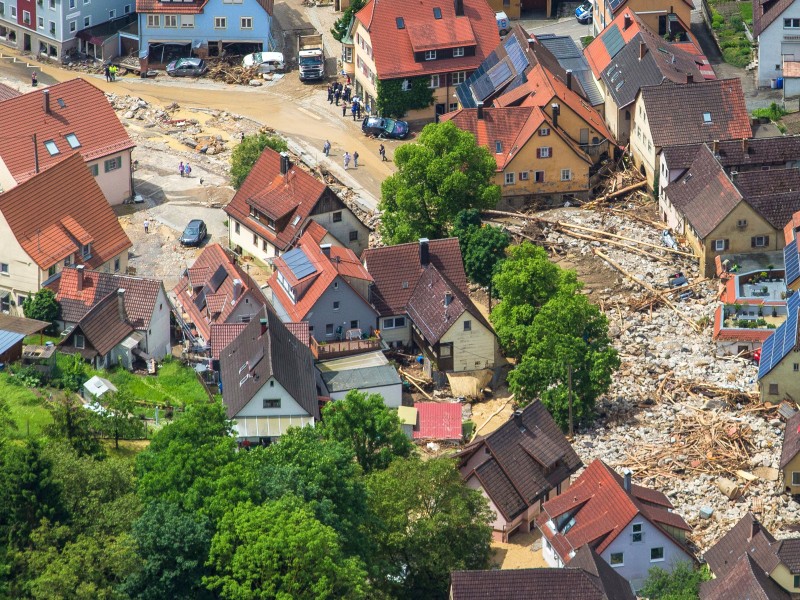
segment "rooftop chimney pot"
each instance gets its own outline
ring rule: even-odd
[[[623,472],[623,485],[624,489],[627,493],[631,493],[632,479],[632,471],[626,468]]]
[[[624,16],[623,27],[623,31],[627,30],[632,24],[632,20],[629,14],[627,12]]]
[[[572,78],[573,74],[572,70],[568,69],[567,71],[566,69],[566,85],[567,89],[571,90],[572,84]]]
[[[85,268],[83,264],[76,266],[77,282],[77,291],[82,291],[84,286],[84,272]]]
[[[288,174],[291,164],[289,154],[286,152],[280,152],[280,170],[281,174],[285,176]]]
[[[268,322],[266,318],[262,318],[261,320],[260,318],[260,335],[264,335],[267,331],[267,324]]]
[[[43,105],[44,111],[47,115],[51,112],[50,107],[50,97],[49,90],[45,89],[44,91],[43,89]]]
[[[639,60],[642,60],[645,56],[647,52],[647,46],[644,42],[640,41],[639,52]]]
[[[126,321],[127,317],[125,307],[125,289],[121,288],[117,291],[118,305],[118,309],[119,317],[121,321]]]
[[[238,301],[241,294],[242,288],[242,281],[237,278],[233,280],[233,303]]]
[[[477,119],[481,121],[484,117],[484,104],[482,101],[478,101],[480,102],[477,102]]]
[[[419,258],[420,266],[427,266],[429,263],[429,238],[419,238]]]
[[[464,16],[464,9],[463,0],[454,0],[454,4],[455,16]]]

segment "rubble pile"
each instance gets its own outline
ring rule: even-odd
[[[258,66],[243,68],[241,55],[222,58],[209,58],[207,61],[209,68],[206,76],[217,81],[221,81],[227,84],[250,85],[256,84],[261,85],[260,76],[258,72]]]

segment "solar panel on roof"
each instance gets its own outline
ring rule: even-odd
[[[301,248],[295,248],[285,254],[281,257],[290,269],[297,280],[300,280],[307,276],[316,272],[316,268],[310,261]]]
[[[617,10],[618,7],[626,1],[624,0],[608,0],[609,5],[612,12]]]
[[[473,93],[476,98],[481,101],[490,96],[495,90],[495,86],[488,75],[484,75],[481,79],[477,81],[473,87]]]
[[[504,46],[514,68],[517,73],[521,72],[529,66],[528,60],[523,50],[520,46],[516,37],[517,36],[511,36],[504,42]]]
[[[771,371],[797,344],[797,335],[798,313],[800,309],[800,293],[795,293],[787,300],[787,318],[762,345],[762,349],[758,374],[759,379]]]
[[[615,23],[606,30],[601,37],[601,40],[605,47],[610,57],[613,58],[625,45],[624,41],[617,25]]]
[[[507,81],[512,77],[512,72],[510,67],[507,62],[501,62],[489,71],[488,76],[495,89]]]
[[[798,252],[797,240],[795,239],[784,247],[784,257],[786,280],[787,284],[794,281],[800,277],[800,255]]]
[[[216,292],[224,281],[227,276],[227,272],[224,267],[225,266],[220,265],[212,277],[208,285],[210,286],[212,292]]]
[[[202,311],[206,305],[206,298],[205,291],[203,288],[194,299],[194,303],[198,310]]]

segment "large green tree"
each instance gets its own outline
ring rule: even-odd
[[[568,427],[570,377],[572,390],[573,422],[577,424],[587,424],[593,419],[596,398],[609,389],[613,372],[619,367],[619,358],[608,337],[608,326],[606,316],[582,294],[565,290],[550,299],[536,314],[531,325],[526,328],[526,352],[508,377],[509,388],[515,395],[518,402],[525,403],[539,397],[562,429]]]
[[[382,231],[385,241],[392,243],[411,242],[421,237],[440,238],[446,235],[453,220],[460,211],[471,208],[484,209],[494,207],[500,197],[500,190],[493,182],[496,166],[495,160],[486,148],[479,146],[471,133],[459,129],[451,122],[426,125],[416,143],[406,144],[398,148],[394,157],[398,171],[383,182],[380,206],[382,212]]]
[[[64,441],[81,456],[105,457],[105,451],[97,437],[95,414],[88,410],[70,394],[57,394],[46,405],[54,421],[45,427],[45,433],[52,439]]]
[[[346,37],[351,21],[355,14],[366,5],[367,0],[352,0],[347,8],[343,11],[342,15],[334,24],[331,33],[336,40],[340,42]]]
[[[288,150],[288,146],[285,140],[279,137],[261,133],[259,134],[245,137],[240,144],[235,147],[232,153],[231,160],[231,184],[236,190],[240,187],[265,148],[269,147],[277,152],[284,152]]]
[[[640,592],[641,597],[657,600],[698,600],[700,584],[711,579],[710,573],[707,566],[696,570],[688,561],[682,561],[676,565],[672,571],[668,572],[660,568],[656,567],[650,569],[643,588]]]
[[[119,440],[143,436],[144,430],[143,422],[136,414],[137,408],[135,400],[130,392],[124,388],[103,397],[104,410],[99,412],[99,422],[101,430],[109,437],[114,438],[115,449],[119,449]]]
[[[323,411],[322,422],[317,429],[324,438],[334,441],[338,440],[346,443],[351,449],[365,474],[373,470],[386,468],[393,458],[409,456],[414,446],[402,430],[396,411],[387,408],[381,395],[377,394],[367,394],[353,389],[342,399],[328,404]]]
[[[507,257],[499,266],[492,280],[494,291],[501,300],[491,312],[491,319],[505,354],[519,360],[526,352],[530,339],[529,328],[540,308],[560,291],[572,291],[580,288],[575,272],[563,270],[550,261],[544,249],[528,242],[509,247]]]
[[[370,562],[376,571],[375,585],[395,599],[447,599],[449,573],[454,570],[487,568],[490,555],[491,528],[489,524],[491,516],[485,500],[479,492],[467,488],[452,460],[441,458],[426,461],[411,458],[394,460],[387,469],[373,472],[368,479],[369,505],[376,521],[370,528],[377,546]]]
[[[480,213],[477,209],[468,209],[459,213],[455,218],[450,234],[459,239],[466,274],[469,280],[484,287],[489,287],[491,293],[492,277],[505,257],[505,252],[511,241],[510,236],[500,228],[482,224]]]
[[[317,600],[346,598],[356,600],[369,597],[366,571],[360,561],[344,554],[334,529],[321,523],[302,499],[290,495],[258,506],[248,502],[239,504],[223,517],[212,541],[209,562],[215,573],[205,579],[207,586],[225,600],[265,599],[294,600]]]
[[[55,293],[51,290],[47,288],[43,288],[33,295],[25,298],[22,306],[25,317],[35,319],[52,323],[57,318],[60,308],[56,300]]]

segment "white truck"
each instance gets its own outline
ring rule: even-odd
[[[325,70],[323,44],[322,34],[317,33],[309,35],[298,35],[298,50],[299,80],[304,81],[319,80],[325,78]]]

